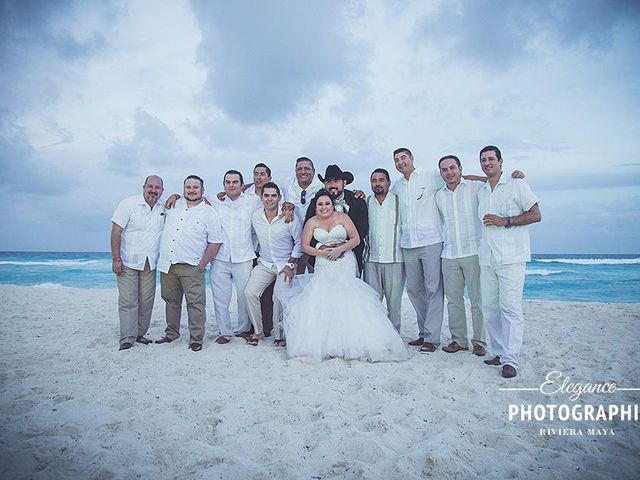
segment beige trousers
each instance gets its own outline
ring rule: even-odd
[[[180,336],[180,323],[183,297],[186,297],[190,338],[190,343],[202,343],[204,337],[206,316],[205,310],[206,304],[205,282],[204,273],[197,272],[199,267],[186,264],[172,264],[168,273],[161,273],[161,294],[166,306],[166,326],[165,333],[168,338],[175,339]]]
[[[119,294],[118,305],[120,325],[120,344],[127,342],[133,344],[138,336],[143,336],[147,333],[149,326],[154,302],[156,287],[156,270],[151,270],[148,261],[142,271],[123,266],[123,273],[117,277],[117,281]]]
[[[447,307],[451,339],[464,347],[468,347],[467,319],[465,311],[464,290],[466,286],[470,301],[473,332],[472,345],[478,344],[486,346],[484,319],[481,308],[480,281],[480,267],[477,255],[454,259],[442,259],[442,270],[444,282],[444,292],[448,303]]]
[[[291,285],[284,281],[284,275],[278,275],[276,267],[268,268],[259,261],[253,269],[246,285],[244,293],[248,314],[254,329],[255,334],[259,335],[263,334],[263,322],[260,298],[269,285],[275,282],[273,298],[273,331],[276,340],[282,339],[282,304],[278,299],[277,295],[283,288],[287,288]]]

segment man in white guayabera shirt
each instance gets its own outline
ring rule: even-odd
[[[301,255],[300,239],[302,227],[297,218],[287,224],[284,216],[280,211],[279,205],[281,198],[280,188],[274,183],[270,182],[263,186],[262,193],[262,203],[264,207],[256,210],[252,217],[252,226],[258,238],[260,256],[252,271],[244,292],[249,316],[254,328],[254,334],[246,340],[252,345],[257,345],[258,341],[264,338],[262,313],[259,299],[267,287],[275,282],[273,298],[273,326],[276,346],[285,346],[281,324],[282,316],[282,306],[278,297],[279,292],[289,284],[293,278],[295,270],[295,265]]]
[[[251,325],[247,311],[244,291],[253,266],[253,261],[256,257],[252,237],[251,219],[253,214],[261,205],[260,198],[256,195],[248,196],[242,193],[244,183],[242,175],[238,170],[229,170],[224,174],[223,181],[225,195],[223,199],[211,198],[212,204],[219,216],[226,241],[217,254],[211,268],[210,277],[216,319],[220,336],[215,342],[219,344],[227,344],[234,335],[248,338]],[[237,326],[233,327],[229,310],[234,283],[237,299]]]
[[[370,179],[373,194],[367,198],[369,230],[369,248],[365,258],[364,269],[364,279],[372,288],[378,292],[381,301],[385,297],[389,319],[396,330],[400,333],[401,321],[401,302],[405,278],[403,258],[400,246],[400,218],[398,197],[394,193],[390,193],[390,176],[387,170],[379,168],[372,172]]]
[[[148,330],[154,302],[156,286],[156,267],[162,230],[164,223],[164,207],[159,200],[163,192],[163,181],[159,176],[151,175],[144,182],[142,194],[129,197],[120,202],[112,218],[111,242],[112,262],[112,271],[116,274],[119,294],[120,350],[128,350],[136,342],[147,345],[152,342],[145,337]]]
[[[224,239],[218,216],[212,207],[204,202],[204,182],[199,176],[191,175],[184,180],[184,199],[178,200],[173,208],[166,210],[166,220],[162,236],[158,266],[161,273],[161,293],[166,305],[166,323],[165,336],[155,342],[159,344],[170,343],[180,336],[180,322],[183,297],[186,297],[190,337],[189,347],[193,352],[201,350],[205,331],[206,311],[205,313],[206,300],[204,272],[207,265],[217,253]]]
[[[440,173],[446,185],[437,191],[435,196],[438,212],[443,223],[444,235],[444,246],[442,254],[442,269],[451,337],[451,342],[442,349],[449,354],[468,349],[467,321],[465,311],[464,290],[466,285],[470,301],[473,332],[471,340],[474,355],[486,356],[485,326],[481,308],[480,287],[480,267],[478,257],[478,245],[483,225],[477,217],[478,203],[478,191],[485,183],[481,181],[471,181],[463,179],[460,160],[455,155],[448,155],[439,160]]]
[[[434,352],[439,344],[443,319],[443,284],[441,272],[441,256],[443,245],[442,229],[435,202],[435,192],[445,184],[437,172],[429,172],[415,168],[413,155],[408,148],[398,148],[393,153],[396,169],[404,176],[395,182],[392,191],[397,194],[400,203],[401,225],[401,244],[405,265],[408,296],[416,312],[419,334],[417,339],[408,343],[413,346],[420,346],[420,352]]]
[[[528,225],[541,221],[541,215],[537,199],[525,179],[514,179],[502,173],[503,162],[500,150],[494,146],[486,146],[480,152],[480,164],[489,181],[478,192],[478,215],[484,225],[479,251],[479,258],[481,270],[481,285],[482,307],[494,357],[484,362],[489,365],[503,365],[502,377],[511,378],[516,376],[523,338],[524,320],[522,310],[522,296],[524,287],[526,262],[530,260],[530,242]]]

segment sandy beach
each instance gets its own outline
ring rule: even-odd
[[[183,312],[183,338],[169,345],[137,345],[129,351],[118,352],[117,289],[0,286],[0,327],[5,335],[0,347],[0,436],[2,477],[9,479],[199,479],[278,479],[559,478],[634,478],[640,467],[640,423],[633,421],[509,421],[509,404],[576,404],[562,394],[547,396],[538,391],[501,391],[501,387],[538,387],[550,371],[560,371],[574,382],[616,382],[618,387],[640,388],[640,359],[636,350],[640,318],[639,304],[618,304],[527,301],[524,354],[518,377],[509,381],[500,377],[498,367],[489,367],[469,352],[420,354],[415,350],[409,361],[390,365],[332,359],[319,364],[297,359],[288,361],[284,351],[266,342],[252,348],[239,339],[226,346],[214,345],[215,333],[211,301],[207,304],[208,318],[204,349],[197,353],[187,350],[186,312]],[[584,394],[576,403],[609,404],[640,404],[639,391],[619,391],[609,394]],[[415,315],[406,297],[403,301],[402,338],[412,339],[416,333]],[[149,336],[158,339],[164,331],[164,302],[157,296]],[[541,428],[571,428],[583,435],[540,434]],[[588,434],[591,427],[606,431],[607,435]]]

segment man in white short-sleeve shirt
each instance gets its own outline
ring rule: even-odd
[[[161,273],[161,293],[166,305],[166,323],[165,336],[155,342],[160,344],[172,342],[180,336],[180,320],[183,297],[186,298],[190,337],[189,347],[193,352],[201,350],[205,331],[206,313],[206,300],[204,272],[207,265],[217,253],[224,239],[218,216],[213,208],[204,202],[204,182],[199,176],[191,175],[185,179],[184,186],[183,199],[178,200],[173,208],[166,210],[166,220],[162,236],[158,266]]]
[[[466,286],[470,302],[473,331],[471,340],[474,355],[482,356],[486,355],[485,326],[481,308],[480,285],[480,268],[478,258],[478,246],[482,225],[477,216],[478,202],[478,191],[485,183],[481,181],[473,181],[462,178],[462,168],[459,158],[453,155],[447,155],[439,160],[440,173],[446,185],[436,192],[436,205],[443,224],[444,244],[442,255],[442,267],[451,341],[443,350],[448,353],[455,353],[462,350],[468,350],[467,320],[465,311],[464,292]]]
[[[147,345],[152,342],[145,337],[148,330],[154,302],[156,285],[156,267],[162,230],[164,222],[164,207],[159,200],[163,192],[163,181],[158,175],[149,175],[144,182],[142,194],[129,197],[120,202],[112,218],[111,242],[112,264],[112,271],[116,274],[119,294],[120,350],[128,350],[136,342]]]
[[[420,347],[420,352],[434,352],[440,342],[441,331],[443,320],[443,310],[444,298],[440,259],[443,246],[442,229],[435,202],[435,192],[445,184],[437,172],[428,172],[415,168],[413,156],[409,149],[403,147],[395,150],[393,155],[396,168],[403,176],[395,182],[392,191],[397,195],[400,202],[401,230],[401,239],[400,244],[404,257],[408,296],[416,312],[419,333],[418,338],[408,344]]]
[[[369,231],[368,251],[365,256],[364,271],[364,279],[378,294],[381,301],[385,297],[388,316],[396,331],[400,332],[401,324],[401,302],[405,278],[403,258],[400,246],[400,210],[398,197],[389,191],[390,187],[390,176],[387,170],[379,168],[372,172],[370,179],[371,187],[373,194],[367,198],[367,204]]]
[[[522,310],[522,296],[524,287],[526,262],[530,260],[530,244],[528,224],[540,222],[541,215],[537,199],[525,179],[515,179],[503,174],[502,167],[503,162],[500,150],[494,146],[486,146],[480,152],[480,164],[488,179],[487,183],[480,189],[478,196],[478,215],[484,224],[479,250],[479,259],[481,271],[481,285],[482,307],[494,357],[484,362],[489,365],[503,365],[502,377],[511,378],[516,376],[523,338],[524,320]]]

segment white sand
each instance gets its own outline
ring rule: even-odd
[[[524,359],[517,379],[501,379],[498,367],[489,367],[469,352],[417,354],[402,364],[372,364],[334,359],[318,364],[286,359],[284,351],[266,343],[254,348],[238,340],[226,346],[216,346],[210,304],[204,350],[195,354],[187,349],[187,339],[167,345],[137,345],[129,351],[118,352],[117,290],[0,286],[1,369],[0,386],[0,470],[2,478],[66,479],[151,478],[303,479],[526,478],[636,478],[640,467],[640,425],[636,422],[509,422],[506,411],[510,403],[570,403],[564,395],[549,397],[537,392],[503,392],[500,387],[538,387],[550,370],[560,370],[581,382],[616,381],[619,387],[640,387],[638,344],[640,305],[529,301],[525,303],[526,325]],[[640,391],[585,395],[586,403],[640,403]],[[149,337],[158,339],[164,332],[164,303],[157,297]],[[406,297],[403,306],[403,336],[410,340],[416,333],[415,316]],[[584,436],[549,436],[538,433],[541,427],[583,428]],[[586,436],[589,427],[614,428],[614,436]],[[183,336],[189,337],[183,320]]]

